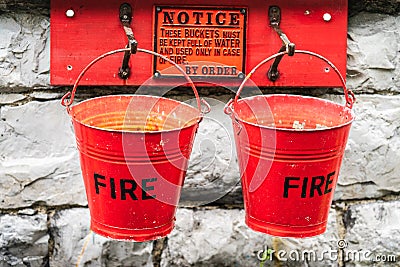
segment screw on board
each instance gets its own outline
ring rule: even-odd
[[[73,9],[69,9],[66,11],[66,15],[69,19],[70,18],[74,17],[75,13]]]
[[[324,13],[323,15],[323,19],[326,23],[327,22],[331,21],[332,17],[331,14],[327,13]]]

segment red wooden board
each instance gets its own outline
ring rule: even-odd
[[[298,2],[289,0],[253,1],[241,0],[221,1],[217,3],[213,0],[197,0],[193,1],[173,0],[144,1],[98,0],[51,0],[51,85],[72,85],[80,72],[90,61],[104,52],[125,47],[127,40],[119,19],[119,6],[126,1],[133,7],[132,28],[140,48],[154,50],[155,7],[159,6],[196,8],[203,7],[218,9],[229,8],[247,8],[244,56],[245,67],[244,72],[248,72],[263,59],[277,52],[280,48],[282,43],[276,32],[269,26],[268,11],[271,4],[281,7],[281,22],[280,26],[291,42],[295,43],[297,49],[308,50],[321,54],[333,62],[345,76],[346,69],[347,27],[347,0],[330,1],[310,0]],[[253,81],[260,86],[328,87],[341,86],[340,81],[332,71],[327,70],[327,64],[318,59],[303,55],[296,55],[292,57],[284,57],[279,67],[281,76],[274,84],[267,79],[266,74],[268,67],[263,68],[252,77]],[[118,76],[118,70],[121,65],[123,53],[108,57],[96,64],[80,82],[85,85],[141,85],[150,78],[154,85],[167,85],[175,83],[173,78],[152,78],[154,73],[154,58],[141,52],[131,57],[132,74],[128,80],[121,80]],[[212,83],[229,86],[237,86],[241,80],[237,78],[194,77],[193,79],[201,80],[206,87]],[[67,17],[65,12],[71,8],[75,13],[73,17]],[[331,21],[324,21],[323,16],[326,12],[332,16]]]

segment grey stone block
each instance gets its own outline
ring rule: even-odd
[[[61,97],[65,94],[59,93],[47,92],[39,91],[35,91],[31,93],[30,92],[29,96],[36,100],[50,100],[61,99]]]
[[[386,202],[368,203],[355,205],[351,205],[348,210],[345,217],[345,222],[347,231],[346,236],[347,246],[345,249],[345,258],[346,266],[400,266],[400,244],[399,240],[400,232],[400,201],[393,201],[391,202]]]
[[[0,13],[5,12],[28,12],[30,13],[35,12],[39,12],[44,14],[48,14],[49,12],[50,1],[46,0],[39,0],[31,2],[32,1],[25,1],[5,0],[0,0]]]
[[[347,70],[348,76],[347,83],[348,87],[355,91],[371,92],[384,91],[400,92],[400,77],[399,64],[400,60],[399,51],[400,36],[398,32],[400,25],[399,17],[394,16],[362,12],[349,19],[348,40],[348,59]]]
[[[356,13],[360,11],[367,11],[376,13],[397,14],[400,10],[400,2],[397,0],[349,0],[349,13],[351,14]]]
[[[43,203],[47,205],[86,205],[86,198],[81,175],[77,150],[70,120],[65,110],[58,101],[50,101],[46,102],[32,102],[19,106],[11,107],[5,106],[0,108],[0,178],[0,192],[2,196],[0,207],[6,209],[30,206],[35,203]]]
[[[22,94],[0,94],[0,104],[10,104],[26,99],[26,96]]]
[[[358,95],[357,102],[354,106],[356,117],[352,127],[343,162],[338,184],[338,189],[335,194],[335,199],[351,199],[374,198],[380,197],[387,194],[400,192],[400,167],[399,163],[400,155],[400,96],[366,96]]]
[[[3,36],[0,40],[0,88],[11,87],[19,88],[38,87],[43,87],[49,85],[50,57],[49,34],[50,30],[49,25],[49,17],[34,13],[12,13],[14,14],[4,13],[0,14],[0,36]]]
[[[257,254],[262,256],[264,250],[272,249],[276,251],[270,259],[264,259],[264,266],[277,265],[282,266],[298,266],[306,262],[301,260],[303,251],[314,251],[317,257],[314,261],[310,260],[307,266],[327,266],[327,264],[337,265],[337,258],[330,262],[329,258],[321,259],[324,250],[337,250],[336,243],[338,239],[338,231],[336,223],[336,211],[331,210],[327,232],[317,237],[302,239],[274,237],[250,230],[244,223],[244,210],[233,209],[229,210],[214,209],[210,210],[202,209],[195,211],[187,209],[178,209],[176,227],[168,237],[168,244],[162,255],[161,266],[262,266]],[[281,251],[281,262],[277,257],[277,251]],[[295,255],[299,255],[298,262],[289,259],[295,259]]]
[[[4,214],[0,216],[0,267],[11,266],[45,266],[48,254],[48,242],[49,238],[47,226],[47,215],[43,214],[27,215],[14,215]]]
[[[200,125],[195,139],[182,193],[180,204],[188,206],[208,204],[223,197],[237,186],[240,180],[233,133],[230,119],[223,111],[225,103],[216,99],[209,98],[205,98],[207,102],[211,105],[211,112],[205,115]]]
[[[89,209],[75,208],[74,209],[64,210],[55,213],[50,220],[52,234],[54,238],[54,249],[50,261],[50,266],[74,266],[78,263],[82,266],[100,266],[109,267],[124,266],[128,267],[145,266],[153,266],[152,259],[153,242],[147,242],[140,243],[119,241],[108,239],[90,232],[89,230],[90,220]]]

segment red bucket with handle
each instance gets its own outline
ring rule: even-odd
[[[326,230],[328,214],[333,197],[345,148],[354,114],[352,108],[355,98],[352,92],[346,88],[345,81],[336,67],[328,60],[320,55],[309,51],[297,50],[294,54],[307,54],[323,60],[336,72],[342,82],[346,101],[345,105],[341,105],[334,102],[312,97],[282,94],[261,95],[239,99],[240,94],[246,83],[257,69],[271,60],[287,52],[278,53],[260,62],[248,75],[240,86],[234,99],[226,105],[225,112],[230,115],[233,123],[237,153],[239,161],[243,194],[246,213],[246,224],[254,230],[276,236],[287,237],[311,237],[322,233]]]
[[[179,69],[193,90],[197,100],[197,108],[178,101],[161,97],[142,95],[114,95],[94,98],[72,105],[78,84],[86,71],[98,61],[112,54],[128,51],[129,48],[109,52],[93,60],[81,73],[75,83],[72,91],[63,97],[62,102],[72,119],[78,148],[80,153],[80,161],[91,218],[91,230],[103,236],[119,240],[146,241],[163,237],[173,230],[176,208],[178,203],[194,139],[199,123],[202,119],[201,102],[197,91],[192,81],[179,66],[167,58],[154,52],[138,48],[137,52],[142,52],[161,57]]]

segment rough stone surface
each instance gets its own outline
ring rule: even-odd
[[[49,60],[50,56],[49,37],[49,17],[32,13],[15,13],[11,14],[5,13],[0,13],[0,81],[0,88],[11,87],[43,87],[48,85],[49,81]]]
[[[400,244],[399,240],[400,232],[400,201],[394,201],[392,202],[382,202],[354,205],[350,206],[346,214],[345,219],[347,233],[345,238],[348,244],[345,250],[346,254],[346,266],[371,266],[372,259],[374,266],[400,266]],[[359,253],[354,253],[354,251]]]
[[[10,104],[26,99],[26,96],[22,94],[0,94],[0,104]]]
[[[387,15],[366,13],[362,12],[349,19],[348,40],[348,61],[347,72],[348,74],[347,85],[355,91],[371,92],[384,91],[400,92],[400,71],[399,67],[400,61],[400,35],[398,31],[400,24],[400,17]]]
[[[400,11],[400,2],[397,0],[349,0],[349,13],[352,14],[357,13],[361,11],[366,11],[378,13],[391,14],[398,14]]]
[[[153,242],[138,243],[132,242],[126,242],[111,240],[89,232],[90,218],[88,209],[78,208],[58,211],[50,220],[51,228],[54,239],[54,248],[52,256],[50,260],[50,266],[74,266],[78,263],[82,266],[90,267],[91,266],[95,267],[100,266],[108,267],[127,266],[125,267],[148,266],[153,266],[152,259]]]
[[[205,115],[199,127],[194,143],[181,200],[181,205],[194,205],[207,204],[219,199],[228,193],[240,183],[240,178],[236,156],[233,133],[230,119],[223,111],[225,103],[216,99],[208,98],[204,98],[211,106],[211,112]]]
[[[0,192],[2,196],[0,203],[0,208],[13,208],[29,206],[35,203],[43,203],[47,205],[86,205],[86,199],[81,175],[77,150],[70,120],[65,110],[58,101],[30,102],[24,105],[12,107],[5,106],[0,108],[0,178]]]
[[[35,91],[28,95],[31,97],[36,100],[50,100],[59,99],[65,94],[59,93],[47,92]]]
[[[48,0],[26,1],[4,0],[0,0],[0,14],[4,12],[31,12],[35,11],[39,13],[47,14],[49,13],[50,1]]]
[[[356,119],[353,123],[344,158],[343,160],[338,189],[335,195],[336,199],[351,199],[376,198],[391,193],[396,193],[400,192],[400,167],[399,163],[400,155],[400,96],[364,96],[360,95],[357,102],[354,106]]]
[[[294,249],[299,252],[306,250],[315,251],[316,255],[321,255],[323,250],[336,249],[336,244],[338,237],[338,231],[336,223],[336,214],[333,209],[330,214],[328,229],[326,233],[318,237],[303,239],[281,238],[274,238],[270,236],[250,230],[244,223],[244,211],[235,209],[231,210],[199,210],[195,211],[188,209],[179,209],[176,216],[177,219],[175,228],[168,238],[168,244],[162,255],[161,266],[260,266],[260,261],[257,256],[258,252],[268,248],[278,251],[285,251],[288,255],[280,257],[283,259],[287,257],[288,261],[279,261],[274,253],[271,260],[276,264],[282,264],[279,266],[299,266],[299,264],[305,264],[304,261],[291,261],[289,257],[290,252],[295,255]],[[337,265],[336,261],[329,262],[329,259],[318,261],[310,261],[308,266],[326,266],[329,264]],[[269,259],[265,261],[265,266],[271,266]]]
[[[13,266],[45,266],[48,254],[48,244],[49,236],[47,232],[47,214],[25,215],[18,215],[0,214],[0,267]]]

